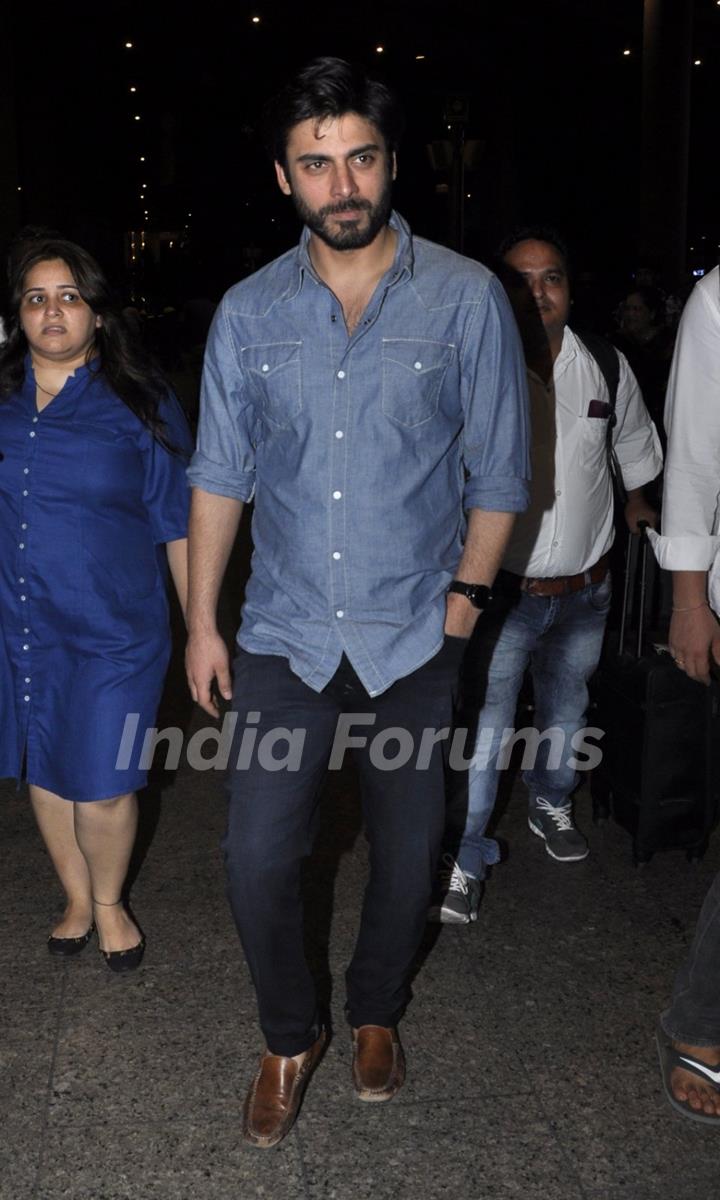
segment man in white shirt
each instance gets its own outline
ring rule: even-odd
[[[668,447],[661,537],[651,534],[659,564],[673,573],[673,609],[668,642],[677,665],[692,678],[707,684],[720,663],[720,543],[718,508],[720,494],[720,272],[717,267],[696,284],[682,316],[670,375],[665,413]],[[720,873],[715,878],[704,901],[689,954],[676,975],[671,1005],[662,1015],[656,1035],[666,1096],[674,1109],[693,1120],[720,1128]]]
[[[443,861],[429,918],[463,924],[475,919],[487,866],[499,860],[497,844],[483,835],[495,803],[504,742],[512,732],[517,701],[526,668],[532,667],[536,728],[553,733],[525,746],[523,779],[529,791],[529,828],[545,841],[546,851],[558,862],[579,861],[588,855],[587,841],[574,826],[570,796],[577,782],[577,752],[588,701],[587,683],[599,660],[611,594],[607,556],[613,540],[613,488],[608,463],[606,435],[612,407],[607,384],[596,359],[567,325],[571,305],[566,247],[558,235],[544,228],[526,228],[507,238],[500,249],[501,274],[520,326],[528,371],[532,427],[532,478],[530,507],[517,518],[496,584],[494,607],[480,619],[465,658],[462,720],[476,746],[473,761],[450,803]],[[659,474],[662,466],[660,443],[627,360],[620,354],[613,444],[628,495],[625,517],[632,532],[640,519],[653,522],[655,515],[643,499],[642,488]]]

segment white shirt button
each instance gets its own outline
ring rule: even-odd
[[[555,493],[556,495],[556,496],[560,497],[562,495],[562,491],[561,489],[557,489]]]
[[[269,364],[265,363],[263,363],[261,368],[262,372],[267,373],[269,370]]]
[[[422,369],[422,364],[419,360],[414,363],[414,367],[417,371]]]
[[[338,500],[343,497],[342,496],[342,492],[338,490],[337,490],[333,492],[333,499]]]
[[[29,628],[24,628],[23,631],[23,633],[27,635],[30,631]]]
[[[25,578],[24,577],[20,577],[18,581],[20,584],[24,584],[25,580]]]
[[[19,545],[19,549],[23,550],[25,547],[25,543],[22,542],[17,545]]]
[[[26,600],[26,595],[22,594],[20,596],[20,600],[23,602],[27,601]]]
[[[35,431],[31,431],[29,434],[30,439],[35,437]]]
[[[22,493],[22,494],[24,497],[28,496],[29,493],[27,489],[24,489]]]
[[[24,697],[24,701],[27,702],[31,701],[30,700],[30,696],[26,694]]]
[[[23,472],[26,476],[29,472],[29,467],[28,469],[27,467],[23,469]]]
[[[341,610],[337,610],[336,615],[339,619],[344,617],[344,610],[339,609]]]
[[[36,416],[35,415],[32,419],[33,423],[37,423],[39,418]]]
[[[22,647],[23,651],[27,651],[29,650],[29,646],[26,642]]]
[[[341,430],[337,430],[335,433],[335,437],[338,439],[342,439],[344,436],[344,432]]]
[[[558,540],[554,540],[552,544],[556,547],[559,545],[559,541]]]
[[[332,556],[334,560],[340,560],[341,558],[341,554],[339,551],[335,551]]]
[[[25,677],[24,680],[26,684],[29,684],[31,681],[31,677]]]
[[[27,523],[23,523],[22,522],[21,527],[23,530],[27,529]]]
[[[340,380],[345,378],[345,373],[342,369],[337,372],[337,376]]]

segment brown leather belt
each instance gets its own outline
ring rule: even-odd
[[[511,577],[517,587],[531,595],[546,597],[558,596],[574,593],[590,585],[598,583],[604,579],[609,567],[609,556],[605,553],[594,565],[584,572],[566,576],[538,578],[521,577],[511,572],[503,572],[503,574]]]

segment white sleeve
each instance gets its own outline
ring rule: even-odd
[[[663,464],[662,449],[657,431],[644,403],[637,380],[624,355],[618,351],[620,371],[616,405],[617,420],[613,434],[613,447],[622,470],[623,482],[628,490],[636,489],[652,481],[660,474]]]
[[[718,496],[720,489],[720,298],[717,269],[696,286],[687,304],[681,321],[669,379],[665,413],[668,447],[663,506],[662,536],[653,538],[657,558],[661,566],[671,570],[708,570],[720,545],[717,529]]]

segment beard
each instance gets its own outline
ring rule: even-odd
[[[292,197],[298,216],[307,227],[333,250],[341,251],[361,249],[371,244],[387,223],[392,209],[392,179],[388,173],[382,193],[374,204],[368,200],[351,198],[314,210],[294,191]],[[358,220],[349,220],[340,224],[330,225],[333,215],[356,211]]]

